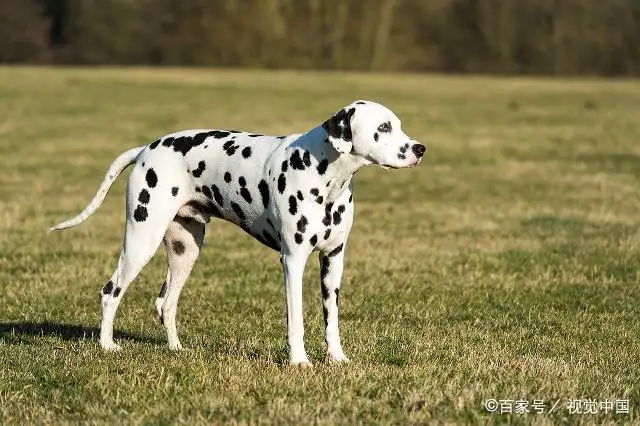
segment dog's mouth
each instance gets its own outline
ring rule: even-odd
[[[380,164],[380,167],[384,170],[388,170],[392,169],[394,170],[408,168],[412,168],[418,165],[419,164],[421,159],[417,159],[415,162],[407,166],[400,167],[389,165],[384,164]]]

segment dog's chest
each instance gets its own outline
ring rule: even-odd
[[[289,243],[297,246],[309,244],[311,247],[321,249],[332,244],[335,239],[344,239],[352,224],[353,206],[353,199],[350,186],[346,183],[337,197],[334,188],[326,185],[325,181],[313,176],[313,173],[307,174],[301,173],[287,176],[287,184],[283,191],[277,190],[275,201],[276,209],[274,213],[281,227],[283,236]]]

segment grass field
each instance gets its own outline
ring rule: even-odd
[[[199,424],[224,422],[278,424],[547,423],[640,423],[640,343],[640,83],[631,81],[564,80],[192,70],[109,70],[0,68],[0,424],[89,423]],[[115,266],[123,234],[124,176],[117,181],[102,208],[80,228],[48,235],[48,227],[79,212],[94,194],[113,158],[125,149],[150,142],[169,131],[187,128],[234,128],[282,135],[311,128],[354,98],[374,99],[388,105],[402,118],[405,131],[428,145],[427,155],[419,168],[386,172],[374,167],[360,171],[355,178],[356,217],[349,244],[341,294],[341,333],[350,365],[335,366],[325,363],[318,267],[314,255],[307,266],[304,289],[306,346],[315,368],[307,371],[289,367],[285,342],[284,293],[278,256],[226,222],[209,224],[204,250],[181,297],[177,326],[186,352],[170,353],[153,304],[166,270],[163,248],[129,289],[116,318],[116,339],[125,349],[120,353],[104,353],[98,348],[99,292]],[[568,399],[630,400],[630,414],[569,414]],[[545,400],[546,414],[511,414],[487,413],[485,399]]]

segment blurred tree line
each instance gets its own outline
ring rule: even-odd
[[[343,69],[501,73],[640,75],[640,0],[0,0],[0,62],[20,63],[107,64],[190,65],[233,67]]]

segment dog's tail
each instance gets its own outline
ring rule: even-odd
[[[143,146],[127,150],[116,158],[109,168],[102,183],[99,188],[95,196],[82,212],[73,218],[55,225],[50,231],[61,230],[76,226],[84,221],[99,208],[107,194],[111,186],[123,170],[135,162],[137,157],[147,146]]]

